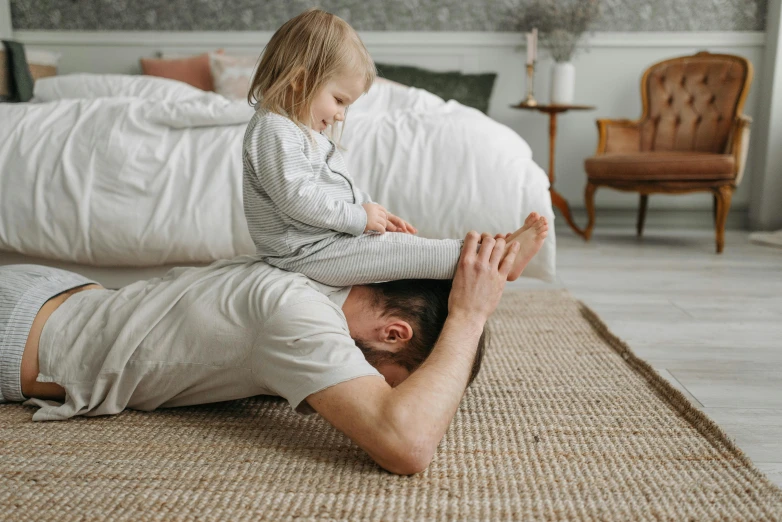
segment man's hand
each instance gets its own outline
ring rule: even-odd
[[[395,215],[389,213],[387,214],[390,225],[386,228],[390,232],[398,232],[411,234],[415,234],[418,232],[417,229],[403,219]]]
[[[506,244],[503,238],[493,238],[488,234],[479,235],[472,230],[466,237],[454,279],[449,299],[449,316],[468,318],[480,322],[481,327],[498,305],[508,276],[520,246],[518,242],[513,242],[506,252]]]
[[[383,206],[373,203],[366,203],[361,205],[365,209],[367,216],[367,222],[364,233],[373,233],[384,234],[389,226],[388,212]]]

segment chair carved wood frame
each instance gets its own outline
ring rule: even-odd
[[[713,194],[717,254],[723,252],[725,223],[733,194],[743,175],[748,149],[751,119],[741,113],[754,75],[750,61],[738,56],[700,52],[695,55],[675,58],[656,63],[646,70],[641,81],[643,112],[638,120],[597,119],[599,139],[596,155],[584,161],[587,174],[585,197],[588,221],[585,233],[587,241],[591,236],[595,221],[594,196],[599,186],[641,193],[637,223],[637,235],[642,234],[649,195],[655,193],[674,194],[707,191]]]

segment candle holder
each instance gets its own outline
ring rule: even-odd
[[[530,106],[532,107],[537,106],[538,103],[534,97],[534,82],[535,60],[531,63],[526,65],[526,96],[520,105]]]

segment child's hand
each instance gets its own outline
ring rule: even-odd
[[[364,233],[373,233],[384,234],[389,226],[388,213],[385,208],[380,205],[372,203],[366,203],[362,205],[366,212],[367,216],[367,223]]]
[[[390,225],[386,230],[393,232],[399,232],[411,234],[417,234],[417,229],[403,219],[390,213],[386,215]]]

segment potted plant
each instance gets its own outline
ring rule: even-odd
[[[571,61],[580,37],[589,27],[599,13],[599,0],[544,1],[540,0],[528,6],[519,24],[526,30],[537,28],[541,46],[549,50],[555,62],[552,71],[550,89],[550,104],[572,104],[574,100],[575,84],[575,68]]]

